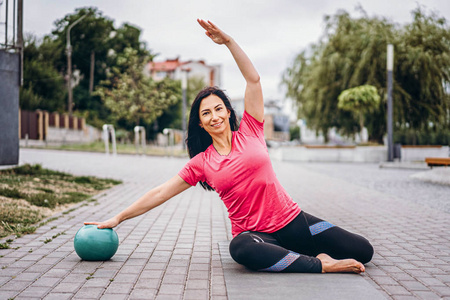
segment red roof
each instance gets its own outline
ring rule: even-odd
[[[163,62],[151,62],[149,63],[149,67],[151,71],[173,71],[181,65],[185,64],[185,62],[180,62],[178,58],[174,59],[169,59]]]
[[[150,71],[174,71],[180,66],[193,62],[193,61],[180,62],[178,57],[175,59],[167,59],[166,61],[160,62],[151,62],[149,63],[149,67]],[[205,65],[205,62],[202,60],[198,61],[197,62],[202,64]]]

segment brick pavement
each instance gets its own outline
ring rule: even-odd
[[[229,230],[224,207],[215,193],[205,193],[198,187],[189,190],[145,215],[120,224],[116,230],[120,239],[120,247],[112,260],[104,262],[86,262],[79,259],[73,248],[73,236],[86,220],[103,220],[117,213],[151,188],[170,178],[185,164],[186,159],[125,156],[107,157],[102,154],[90,154],[50,151],[21,150],[21,162],[42,163],[44,167],[88,175],[96,175],[124,180],[124,183],[94,197],[95,201],[83,203],[63,213],[56,215],[56,219],[41,227],[33,234],[16,239],[10,246],[18,249],[0,250],[0,299],[136,299],[226,299],[226,289],[219,255],[218,242],[229,239]]]
[[[228,299],[219,252],[218,243],[230,239],[230,230],[225,208],[215,193],[204,192],[198,187],[192,188],[145,215],[122,223],[117,229],[121,243],[118,251],[112,260],[104,262],[83,262],[77,257],[73,249],[73,237],[84,220],[102,220],[115,214],[148,190],[174,175],[185,163],[186,159],[127,156],[108,157],[102,154],[22,149],[21,162],[40,162],[46,167],[79,174],[123,179],[125,183],[95,197],[95,201],[84,203],[58,215],[56,219],[39,228],[35,233],[17,239],[10,245],[18,249],[0,250],[0,299],[167,299]],[[373,243],[376,252],[373,261],[367,265],[366,279],[389,299],[450,299],[450,238],[448,231],[450,220],[448,213],[352,182],[310,170],[299,164],[274,162],[275,169],[281,182],[304,210],[350,230],[364,235]]]
[[[448,232],[450,225],[449,213],[397,196],[399,192],[393,192],[392,187],[381,192],[378,187],[360,183],[359,172],[352,166],[353,175],[336,176],[336,171],[329,171],[335,176],[331,176],[302,164],[275,163],[279,177],[290,194],[296,196],[304,210],[351,231],[359,233],[368,238],[375,247],[374,259],[367,266],[365,278],[384,294],[386,298],[397,299],[450,299],[450,236]],[[360,169],[372,168],[374,177],[379,177],[381,170],[373,169],[373,166],[360,164]],[[450,186],[434,186],[445,195],[450,195]],[[399,172],[396,176],[408,176],[408,173]],[[427,187],[433,189],[433,184],[429,183]],[[333,164],[329,164],[327,168],[333,168]],[[428,196],[422,192],[423,198]],[[401,188],[409,184],[398,186]]]

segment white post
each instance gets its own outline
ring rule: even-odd
[[[134,130],[135,134],[135,141],[136,153],[139,153],[139,145],[140,143],[141,144],[142,152],[142,154],[145,154],[146,138],[145,128],[142,126],[135,126]],[[141,137],[141,141],[139,144],[139,137],[140,139]]]
[[[112,140],[113,155],[117,155],[116,138],[115,134],[115,130],[113,126],[114,125],[110,125],[111,134]]]
[[[163,131],[163,134],[167,136],[167,148],[171,148],[172,152],[171,156],[175,155],[174,154],[174,140],[173,142],[174,136],[173,129],[169,128],[165,128]]]
[[[109,138],[108,125],[106,124],[105,123],[102,127],[103,130],[102,133],[103,138],[105,146],[105,153],[108,154],[109,154]]]
[[[146,132],[144,127],[142,127],[141,130],[141,143],[143,154],[145,154],[146,142]]]
[[[112,144],[112,151],[113,155],[117,155],[117,150],[116,141],[115,130],[112,124],[104,124],[102,127],[103,131],[103,135],[105,146],[105,153],[108,154],[109,154],[109,134],[111,134]]]
[[[139,152],[139,147],[138,149],[139,139],[139,126],[135,126],[134,129],[134,139],[136,151],[137,155]]]

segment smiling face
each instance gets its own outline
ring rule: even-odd
[[[217,96],[213,94],[202,100],[199,111],[200,125],[207,132],[211,135],[220,134],[227,131],[227,130],[231,130],[229,121],[230,115],[230,111],[226,107],[222,99]]]

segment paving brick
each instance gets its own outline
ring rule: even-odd
[[[59,278],[43,276],[44,277],[41,277],[32,284],[32,286],[47,287],[51,287],[57,284],[61,279],[62,278]]]
[[[396,285],[399,283],[390,277],[386,276],[371,276],[371,279],[379,285]]]
[[[12,280],[8,282],[1,287],[1,290],[11,291],[15,291],[19,292],[23,290],[34,282],[34,280],[18,281],[20,280]]]
[[[78,289],[84,284],[81,282],[60,282],[52,289],[52,293],[71,293],[73,294],[78,291]]]
[[[37,298],[41,299],[47,294],[48,294],[51,289],[50,287],[46,287],[37,286],[33,287],[30,287],[21,292],[17,297],[18,299],[21,298],[26,298],[28,299],[33,298]]]
[[[226,285],[225,287],[225,282],[223,279],[223,284],[212,284],[212,291],[211,293],[214,299],[218,296],[226,296],[227,294]]]
[[[182,295],[172,295],[162,294],[158,294],[155,299],[156,300],[180,300],[182,299]]]
[[[100,278],[92,278],[86,281],[84,285],[84,287],[98,287],[107,288],[110,283],[111,283],[110,279],[106,278],[98,277]]]
[[[121,242],[118,253],[109,261],[97,263],[82,262],[73,251],[73,236],[85,219],[104,219],[118,212],[147,191],[178,171],[187,160],[126,156],[118,156],[113,160],[102,155],[21,149],[21,160],[40,160],[44,166],[57,168],[61,166],[78,174],[107,177],[111,174],[124,179],[125,183],[97,197],[98,205],[89,205],[67,215],[61,215],[59,219],[38,229],[37,233],[15,240],[22,249],[1,251],[0,265],[10,265],[4,270],[0,270],[0,285],[15,276],[4,286],[15,287],[14,293],[24,288],[23,283],[42,277],[63,279],[48,292],[48,297],[74,295],[74,299],[120,297],[129,294],[131,299],[204,299],[227,299],[223,269],[236,262],[221,264],[217,242],[231,239],[230,226],[224,207],[215,193],[205,193],[199,188],[193,188],[143,216],[125,222],[116,228]],[[448,214],[423,204],[431,199],[441,199],[450,190],[443,187],[424,185],[409,178],[410,171],[383,170],[368,164],[301,164],[273,162],[277,176],[291,195],[302,195],[300,204],[305,210],[366,236],[376,248],[372,263],[367,265],[367,280],[378,288],[389,299],[398,299],[448,297],[450,262],[450,242],[446,229],[450,226]],[[44,245],[44,239],[62,231],[67,233]],[[105,284],[113,285],[118,287],[109,291],[104,289]],[[327,190],[314,188],[319,184],[327,184]],[[0,298],[7,290],[0,286]],[[417,198],[421,200],[416,203],[410,201]],[[120,284],[127,292],[122,294]],[[86,280],[91,272],[93,279]],[[42,285],[52,284],[43,280]],[[96,168],[85,168],[93,164]],[[154,169],[160,170],[156,175]]]
[[[189,300],[206,300],[210,299],[208,289],[194,289],[192,290],[188,289],[186,291],[185,290],[184,299]]]
[[[210,268],[210,264],[190,264],[190,268],[189,266],[190,271],[201,271],[208,272]]]
[[[128,293],[120,294],[110,294],[106,293],[99,299],[110,300],[124,300],[129,298],[129,294]]]
[[[389,294],[393,296],[396,295],[412,295],[412,293],[405,289],[403,286],[399,285],[383,285],[383,290],[384,288],[387,292]]]
[[[45,296],[44,300],[68,300],[73,298],[73,294],[67,293],[52,293],[54,292],[47,294],[47,296]]]
[[[161,280],[159,279],[147,278],[140,278],[134,287],[140,289],[158,289],[161,283]]]
[[[157,291],[156,289],[143,289],[137,288],[133,290],[130,295],[130,299],[134,299],[137,300],[141,299],[143,300],[154,299],[156,295]]]
[[[159,293],[159,294],[170,295],[174,295],[181,296],[183,293],[184,289],[184,285],[178,284],[163,284],[160,286]]]
[[[114,281],[108,286],[108,287],[105,293],[110,294],[129,294],[134,285],[135,284],[129,283],[118,283]]]
[[[14,291],[12,291],[0,290],[0,299],[13,299],[14,297],[18,292]]]
[[[209,285],[209,282],[205,280],[199,280],[191,279],[193,280],[188,280],[187,283],[186,288],[189,289],[202,289],[207,290]]]
[[[423,278],[419,278],[419,279],[424,285],[429,286],[445,286],[445,283],[444,283],[440,280],[436,278],[432,277],[425,277]]]
[[[162,279],[163,284],[180,284],[184,285],[186,280],[186,275],[180,274],[181,275],[173,274],[166,274],[165,276],[164,274],[163,281]]]
[[[206,279],[206,281],[209,277],[209,273],[204,271],[200,271],[192,270],[194,271],[189,271],[188,277],[189,281],[191,279]]]
[[[137,278],[138,278],[138,274],[120,273],[118,273],[114,278],[114,282],[119,283],[132,283],[136,282]]]
[[[86,281],[86,276],[87,278],[88,274],[78,273],[72,273],[68,275],[61,281],[64,282],[69,282],[67,283],[76,282],[82,282]]]
[[[442,297],[445,296],[450,296],[450,287],[448,286],[433,286],[432,288],[438,295]]]
[[[35,280],[41,276],[42,275],[41,273],[37,273],[23,272],[14,277],[14,280],[21,281],[31,281]],[[7,278],[10,279],[11,279],[11,277]]]
[[[75,299],[98,299],[103,294],[104,290],[103,288],[96,288],[88,287],[84,288],[83,286],[75,295]]]
[[[414,294],[417,298],[427,300],[434,300],[443,299],[443,298],[434,293],[430,291],[414,291]]]
[[[414,296],[410,295],[394,295],[393,294],[392,299],[397,300],[415,300],[418,299]]]
[[[66,269],[59,269],[53,268],[49,270],[44,274],[47,276],[53,277],[57,277],[62,278],[67,275],[70,271]]]
[[[140,278],[147,279],[145,278],[154,279],[159,279],[163,276],[164,270],[145,270],[140,274]]]
[[[54,265],[44,264],[37,263],[32,266],[26,269],[28,273],[29,272],[40,272],[44,273],[50,270],[53,266]]]

